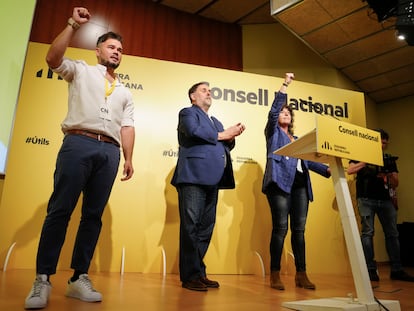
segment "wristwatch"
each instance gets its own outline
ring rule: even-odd
[[[68,20],[67,24],[71,26],[74,30],[76,30],[80,28],[80,24],[75,21],[71,16]]]

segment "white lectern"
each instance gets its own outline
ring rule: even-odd
[[[383,165],[380,133],[374,131],[337,120],[333,118],[317,115],[316,120],[316,129],[303,136],[297,140],[275,151],[276,154],[320,162],[329,163],[344,233],[357,295],[357,299],[347,298],[332,298],[286,302],[282,306],[296,310],[312,311],[335,310],[360,310],[369,311],[384,310],[380,304],[392,311],[401,311],[399,301],[391,300],[385,300],[375,301],[368,273],[350,194],[342,163],[342,158],[352,159],[378,165]]]

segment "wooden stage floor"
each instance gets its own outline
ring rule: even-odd
[[[90,273],[94,285],[103,295],[103,301],[99,303],[88,303],[65,297],[64,294],[67,280],[71,275],[71,271],[60,271],[51,278],[53,288],[48,307],[44,310],[79,311],[135,311],[139,310],[148,311],[226,311],[230,310],[249,311],[292,310],[281,306],[283,302],[326,298],[356,296],[354,284],[352,276],[308,275],[317,286],[316,290],[308,290],[295,287],[293,275],[281,275],[286,288],[285,292],[269,288],[269,275],[265,278],[255,275],[209,275],[210,278],[219,281],[221,285],[219,289],[211,289],[207,292],[196,292],[181,288],[178,275],[169,273],[165,278],[158,274],[126,273],[122,276],[117,273]],[[24,310],[24,300],[30,289],[34,278],[34,270],[17,270],[13,269],[5,272],[0,272],[0,310],[7,311]],[[380,268],[380,282],[372,282],[374,296],[381,300],[398,300],[402,311],[414,310],[414,283],[389,280],[389,268],[385,266]],[[414,267],[405,270],[414,274]]]

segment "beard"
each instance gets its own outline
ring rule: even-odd
[[[109,68],[116,69],[119,67],[119,63],[114,63],[106,60],[102,60],[101,62],[101,66],[102,65]]]

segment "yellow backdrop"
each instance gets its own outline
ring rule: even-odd
[[[135,175],[131,181],[120,182],[121,169],[103,218],[103,229],[91,268],[92,271],[119,271],[123,262],[125,272],[178,272],[178,241],[179,221],[176,190],[170,184],[178,150],[176,134],[178,112],[183,107],[190,105],[186,90],[195,82],[208,81],[212,89],[213,105],[210,112],[227,126],[243,121],[247,130],[238,139],[232,154],[236,180],[236,189],[222,191],[219,198],[216,226],[206,260],[209,273],[238,274],[261,273],[261,260],[267,273],[269,266],[269,243],[271,227],[270,213],[265,196],[260,192],[266,153],[263,132],[268,112],[274,96],[282,82],[282,78],[265,76],[129,56],[125,55],[118,71],[125,85],[130,88],[135,101],[136,115],[136,138],[134,156]],[[52,186],[52,180],[56,156],[63,136],[59,128],[67,110],[67,84],[49,71],[44,60],[49,45],[30,42],[23,76],[0,211],[0,260],[4,260],[11,244],[16,243],[7,268],[34,268],[38,240]],[[335,209],[335,197],[332,181],[316,175],[312,175],[316,201],[311,204],[306,232],[308,271],[341,274],[350,272],[339,215]],[[344,121],[365,126],[364,98],[361,93],[295,81],[289,88],[289,101],[296,107],[295,132],[299,136],[315,128],[315,113],[331,114]],[[72,217],[58,269],[69,269],[71,252],[79,217],[79,207]],[[91,64],[96,64],[94,51],[69,49],[66,55],[76,59],[84,59]],[[282,268],[288,272],[293,268],[289,236]]]

